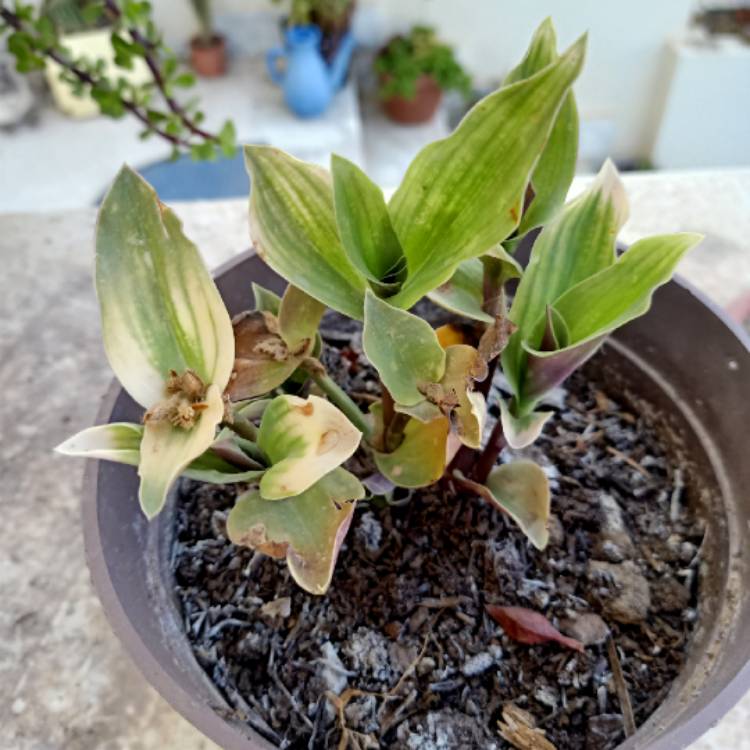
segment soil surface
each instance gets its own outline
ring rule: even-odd
[[[414,493],[395,506],[379,500],[360,502],[327,596],[311,596],[294,585],[283,563],[231,544],[225,537],[225,517],[244,486],[220,487],[183,482],[178,500],[173,566],[186,631],[198,660],[233,708],[229,715],[247,723],[279,747],[310,750],[334,748],[403,748],[417,750],[517,748],[524,750],[611,749],[624,739],[630,706],[638,726],[660,705],[683,664],[697,615],[698,568],[704,524],[690,511],[688,475],[645,416],[632,413],[581,374],[574,375],[552,399],[556,413],[532,450],[524,452],[545,467],[553,490],[551,540],[545,552],[536,551],[508,518],[465,492],[453,495],[436,487]],[[365,403],[378,389],[360,350],[358,329],[325,327],[326,363],[336,378]],[[555,644],[527,645],[513,641],[485,610],[491,604],[525,607],[544,614],[560,631],[584,643],[585,654]],[[519,718],[539,729],[512,731]],[[355,462],[348,467],[363,477],[368,467]],[[506,449],[500,461],[513,458]]]

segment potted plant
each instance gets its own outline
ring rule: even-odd
[[[199,33],[190,41],[191,57],[191,64],[193,68],[201,77],[215,77],[223,75],[226,71],[226,42],[224,37],[215,30],[213,24],[211,0],[191,0],[194,11],[199,23]]]
[[[608,162],[583,196],[564,204],[575,161],[577,116],[571,88],[584,64],[585,37],[558,55],[553,28],[546,20],[509,83],[477,104],[450,137],[423,149],[389,202],[358,166],[334,155],[329,173],[268,146],[245,147],[251,179],[250,224],[257,255],[245,255],[220,272],[215,285],[177,219],[137,174],[124,167],[102,204],[97,228],[96,279],[106,353],[120,382],[105,400],[102,423],[65,441],[60,452],[107,460],[89,467],[84,511],[87,551],[95,585],[116,630],[152,682],[180,710],[223,748],[328,747],[576,747],[670,748],[686,746],[747,688],[749,650],[740,539],[750,514],[744,495],[749,469],[735,435],[743,428],[750,350],[714,313],[669,277],[700,235],[676,234],[644,238],[618,256],[614,240],[627,215],[627,200],[615,168]],[[702,337],[679,336],[680,325]]]
[[[93,6],[89,0],[47,0],[42,7],[41,19],[48,26],[47,43],[56,36],[72,58],[99,62],[100,68],[105,74],[112,75],[115,71],[131,85],[136,86],[143,84],[151,78],[144,60],[134,59],[129,70],[117,70],[116,64],[117,52],[110,41],[113,33],[112,20],[99,6]],[[55,59],[47,59],[45,70],[46,79],[56,105],[64,114],[77,119],[92,118],[100,113],[100,104],[93,96],[83,96],[67,79],[63,65]]]
[[[471,79],[455,58],[452,48],[438,39],[434,29],[423,26],[414,26],[408,34],[393,37],[380,52],[375,61],[375,69],[379,77],[379,93],[384,111],[394,121],[405,124],[423,123],[431,119],[440,103],[443,91],[455,89],[467,97],[471,91]]]

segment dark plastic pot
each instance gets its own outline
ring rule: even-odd
[[[227,61],[226,54],[226,42],[224,37],[220,35],[214,35],[208,42],[199,37],[192,39],[190,45],[191,64],[196,73],[202,77],[218,77],[225,74]]]
[[[719,310],[679,279],[658,291],[651,312],[618,332],[589,366],[593,378],[605,379],[609,391],[652,412],[672,435],[689,469],[691,495],[701,499],[708,522],[704,559],[710,562],[702,577],[701,615],[688,662],[668,697],[642,728],[619,749],[680,750],[710,728],[750,687],[750,578],[748,574],[747,528],[750,523],[750,461],[747,454],[748,405],[750,401],[750,345],[744,335]],[[150,525],[138,509],[136,471],[130,467],[92,460],[87,464],[83,508],[86,555],[95,587],[111,625],[148,681],[190,722],[225,750],[267,750],[273,747],[241,722],[225,719],[227,704],[196,662],[182,628],[172,588],[169,564],[172,518],[169,508]],[[251,279],[280,292],[284,283],[257,258],[248,253],[231,262],[218,273],[218,286],[232,315],[247,307]],[[141,411],[115,382],[104,399],[99,422],[140,419]]]
[[[382,100],[383,109],[391,120],[401,124],[418,124],[428,122],[435,114],[442,98],[442,91],[438,84],[431,76],[421,75],[417,80],[415,85],[416,89],[415,96],[411,99],[399,96],[392,96]]]

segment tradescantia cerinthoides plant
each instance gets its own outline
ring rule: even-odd
[[[452,135],[420,151],[390,201],[361,169],[334,155],[330,173],[268,146],[246,146],[245,154],[252,181],[249,224],[257,253],[290,284],[282,297],[254,285],[255,308],[230,322],[195,248],[185,239],[176,220],[136,175],[123,170],[101,209],[97,247],[97,280],[107,355],[126,389],[147,409],[143,425],[110,425],[88,429],[61,446],[62,451],[138,464],[141,477],[141,502],[150,517],[162,507],[169,485],[179,473],[207,481],[252,483],[229,514],[227,529],[231,540],[287,560],[291,574],[308,592],[325,592],[357,501],[366,495],[360,480],[341,466],[359,447],[378,470],[367,486],[417,488],[439,481],[475,493],[512,516],[537,548],[546,546],[550,495],[544,471],[530,460],[495,464],[504,443],[522,447],[535,439],[548,415],[535,409],[542,397],[592,354],[609,332],[648,309],[653,291],[669,278],[679,258],[700,239],[695,235],[669,235],[644,239],[618,258],[614,241],[627,213],[623,189],[613,165],[608,163],[585,194],[563,206],[576,160],[577,116],[571,88],[583,65],[585,38],[558,55],[553,27],[548,20],[538,29],[524,58],[499,90],[475,105]],[[326,307],[362,322],[362,349],[379,376],[382,396],[364,413],[325,371],[317,329]],[[468,319],[469,325],[434,327],[408,310],[424,296]],[[500,403],[501,418],[489,429],[487,404],[493,374],[500,361],[511,391]],[[512,256],[521,238],[537,226],[543,226],[525,271]],[[511,306],[506,300],[506,284],[514,278],[518,284]]]

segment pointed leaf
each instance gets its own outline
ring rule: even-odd
[[[548,140],[534,169],[531,179],[531,185],[535,194],[532,202],[525,211],[517,231],[517,237],[522,236],[532,228],[546,223],[564,202],[575,172],[578,147],[578,114],[573,93],[569,92],[565,98],[556,119]],[[546,19],[536,31],[524,59],[506,78],[504,84],[508,85],[530,77],[558,59],[555,30],[550,19]]]
[[[570,341],[575,345],[610,332],[648,311],[653,293],[658,287],[669,281],[680,259],[703,239],[702,235],[691,233],[653,236],[636,242],[610,267],[588,278],[571,288],[555,301],[554,307],[567,324]]]
[[[584,653],[584,648],[582,643],[574,639],[562,635],[542,614],[523,607],[506,607],[494,605],[487,605],[486,608],[488,613],[503,629],[509,638],[520,643],[533,645],[551,642],[556,642],[563,646]]]
[[[275,148],[263,146],[245,146],[245,157],[252,183],[250,202],[251,235],[259,255],[277,272],[293,284],[328,306],[353,318],[361,319],[366,280],[351,262],[340,241],[335,219],[330,175],[320,167],[300,161]]]
[[[607,161],[594,182],[583,194],[568,204],[562,212],[542,230],[534,245],[529,263],[516,291],[509,315],[518,328],[503,353],[503,370],[516,394],[520,392],[526,357],[523,348],[524,341],[531,349],[538,349],[544,334],[546,307],[554,303],[565,291],[614,263],[616,235],[627,218],[627,201],[623,186],[613,164]]]
[[[269,312],[274,315],[278,316],[281,303],[281,298],[275,293],[252,281],[252,288],[255,306],[255,310]]]
[[[131,423],[111,423],[92,427],[83,430],[66,440],[54,449],[58,452],[65,455],[101,459],[132,465],[138,465],[140,454],[140,445],[143,433],[143,425]]]
[[[273,464],[260,482],[260,491],[263,498],[269,500],[277,500],[296,495],[304,491],[351,456],[359,445],[361,434],[339,409],[324,399],[313,395],[305,399],[289,395],[277,396],[265,410],[259,431],[258,444]]]
[[[492,470],[485,485],[469,480],[457,471],[456,474],[461,481],[461,485],[471,489],[481,497],[510,515],[534,546],[542,551],[550,540],[547,526],[550,512],[550,496],[548,480],[542,469],[533,461],[519,460],[508,464],[504,464]]]
[[[148,518],[153,518],[163,507],[171,484],[187,467],[196,458],[209,448],[214,439],[216,427],[224,416],[224,404],[220,389],[215,385],[210,385],[206,394],[207,409],[201,412],[196,424],[190,429],[172,426],[168,421],[146,421],[140,451],[140,460],[138,472],[141,479],[139,497],[142,509]]]
[[[304,351],[308,351],[316,336],[319,324],[325,310],[325,305],[291,284],[287,287],[281,302],[278,319],[280,334],[291,352],[295,354]]]
[[[144,430],[143,425],[130,423],[112,423],[85,429],[57,446],[55,450],[66,455],[107,460],[128,465],[137,466],[140,460],[140,446]],[[217,484],[222,484],[251,481],[261,476],[264,471],[254,470],[243,470],[223,459],[209,449],[191,462],[182,475],[194,480]]]
[[[148,409],[164,396],[164,383],[171,369],[179,373],[191,369],[207,384],[215,384],[222,391],[230,376],[234,354],[231,324],[223,302],[195,246],[183,234],[181,224],[174,214],[160,202],[152,188],[136,173],[125,166],[119,173],[100,208],[96,238],[96,287],[101,310],[103,340],[109,361],[122,385],[137,402]]]
[[[548,137],[563,99],[580,72],[585,52],[585,38],[581,38],[556,62],[530,78],[499,90],[478,103],[466,116],[452,135],[423,149],[411,164],[402,183],[389,203],[393,225],[407,258],[408,275],[400,292],[391,300],[394,305],[407,308],[450,278],[461,261],[482,254],[506,238],[519,223],[523,198],[530,175]]]
[[[430,422],[424,423],[416,419],[410,419],[404,430],[403,442],[391,453],[372,452],[379,471],[397,486],[413,488],[427,486],[435,482],[442,476],[446,463],[446,446],[450,427],[449,420],[442,415]],[[382,404],[376,403],[370,409],[376,422],[382,425]]]
[[[424,320],[408,312],[394,307],[368,290],[365,299],[365,317],[362,342],[365,355],[376,368],[385,386],[389,390],[395,401],[406,406],[414,406],[425,399],[419,389],[420,384],[440,381],[445,367],[445,353],[433,328]]]
[[[552,415],[552,411],[532,412],[519,416],[514,415],[504,399],[499,399],[503,432],[506,441],[511,448],[519,450],[530,445],[539,437],[545,424]]]
[[[331,160],[336,219],[342,244],[352,262],[365,277],[376,282],[384,281],[398,266],[403,257],[403,252],[392,226],[390,217],[382,191],[358,166],[334,153]]]
[[[343,469],[338,468],[323,477],[301,494],[278,501],[264,500],[258,491],[253,490],[241,496],[229,515],[227,523],[228,536],[233,543],[253,548],[277,558],[285,557],[292,576],[301,587],[312,594],[324,594],[329,587],[339,550],[350,525],[355,506],[354,501],[364,497],[364,489],[357,478]]]
[[[412,406],[407,406],[397,403],[393,404],[396,412],[408,415],[424,423],[431,422],[442,415],[440,408],[435,404],[425,399],[417,404]]]

